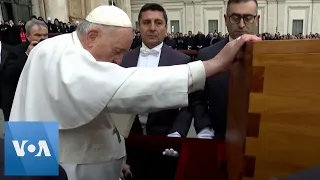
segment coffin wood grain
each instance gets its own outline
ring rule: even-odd
[[[320,40],[297,40],[295,41],[270,41],[250,43],[246,44],[245,52],[246,56],[240,63],[236,63],[231,69],[229,87],[228,117],[227,128],[227,158],[232,164],[228,163],[229,179],[232,180],[244,179],[249,180],[265,180],[271,177],[275,177],[280,178],[315,166],[320,164],[320,118]],[[238,158],[245,156],[255,157],[255,172],[252,178],[244,177],[246,171],[244,159]],[[252,114],[260,114],[259,125],[252,125]],[[257,84],[257,69],[264,69],[263,74],[260,70],[260,78],[264,80]],[[245,129],[247,128],[259,128],[257,129]]]

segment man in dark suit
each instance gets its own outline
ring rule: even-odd
[[[204,34],[203,34],[199,31],[197,35],[194,37],[197,50],[199,50],[205,47],[205,40],[206,38]]]
[[[4,43],[1,40],[0,43],[0,73],[3,68],[3,64],[4,66],[5,62],[9,57],[10,56],[11,58],[12,54],[11,52],[14,52],[15,48],[14,50],[14,46],[9,45]]]
[[[28,57],[28,55],[37,43],[44,39],[48,38],[48,32],[46,24],[44,22],[34,19],[33,19],[26,23],[26,36],[28,41],[24,43],[18,45],[11,48],[9,55],[5,59],[5,61],[1,63],[0,80],[1,84],[0,88],[1,103],[1,107],[3,111],[5,121],[8,121],[10,114],[12,104],[14,97],[17,84],[21,73],[25,63]]]
[[[172,34],[171,34],[165,39],[164,43],[173,49],[177,49],[177,47],[176,40],[174,39]]]
[[[194,125],[199,138],[204,137],[210,137],[223,138],[225,137],[227,113],[228,92],[229,74],[229,70],[207,79],[206,84],[205,91],[197,92],[198,96],[195,96],[194,101],[191,101],[193,107],[193,112],[195,120]],[[227,6],[227,14],[224,16],[226,25],[230,36],[209,47],[202,49],[199,53],[199,59],[205,61],[215,57],[226,44],[230,41],[237,38],[243,34],[254,34],[260,17],[257,13],[258,4],[256,0],[229,0]]]
[[[149,67],[168,66],[182,64],[186,64],[190,61],[190,57],[184,54],[174,50],[163,42],[166,32],[166,14],[157,8],[161,9],[162,7],[156,4],[146,4],[141,10],[139,17],[141,38],[142,38],[142,47],[135,48],[134,50],[130,51],[124,55],[122,62],[122,67]],[[138,115],[131,131],[133,134],[143,134],[145,130],[145,134],[162,135],[168,136],[166,135],[176,133],[172,136],[186,137],[192,120],[192,115],[188,110],[188,108],[181,108],[179,109],[173,109],[147,114]]]
[[[3,67],[4,62],[5,62],[9,55],[8,46],[0,41],[0,73]]]
[[[141,67],[145,68],[149,67],[168,66],[183,64],[186,64],[191,61],[190,57],[173,49],[164,43],[164,40],[166,35],[168,18],[164,9],[160,4],[151,3],[143,6],[139,14],[139,24],[142,41],[142,46],[134,49],[125,54],[122,61],[122,67]],[[179,109],[170,109],[158,112],[147,114],[141,114],[137,115],[135,121],[131,130],[131,134],[141,134],[156,135],[174,137],[186,137],[192,121],[192,115],[188,107],[182,107]],[[134,154],[129,149],[128,154],[128,162],[131,166],[134,179],[164,179],[169,180],[174,177],[175,171],[179,159],[172,157],[166,157],[161,154],[153,154],[150,152]],[[139,158],[139,156],[146,156],[150,157],[150,163],[144,164],[136,164],[139,160],[133,158]],[[165,173],[159,173],[160,168],[165,168],[165,170],[161,169],[161,171],[165,171]],[[142,172],[136,169],[138,168],[143,170]],[[151,79],[152,81],[152,77],[145,77]],[[142,165],[145,168],[141,168]]]
[[[130,134],[141,134],[169,136],[180,137],[186,137],[188,133],[192,120],[192,115],[189,111],[189,108],[185,107],[185,108],[176,109],[172,109],[146,114],[137,115],[135,121],[131,130]],[[158,59],[158,64],[153,64],[156,66],[169,66],[173,65],[186,64],[190,61],[190,57],[186,55],[174,50],[170,47],[163,43],[161,48],[158,47],[159,56],[159,58],[155,56],[148,59],[150,63],[147,67],[151,67],[152,62],[151,58]],[[122,66],[127,68],[130,67],[143,67],[143,60],[139,59],[140,56],[144,56],[140,49],[143,49],[144,44],[142,48],[139,47],[125,54],[122,62]]]

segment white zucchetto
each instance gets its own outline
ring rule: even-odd
[[[121,9],[117,7],[112,5],[112,6],[107,5],[103,5],[94,9],[90,12],[86,18],[87,21],[98,24],[110,26],[123,27],[132,27],[132,24],[130,19],[126,13]]]

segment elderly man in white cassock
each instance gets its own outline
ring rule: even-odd
[[[100,6],[93,10],[77,28],[76,32],[55,37],[39,43],[30,54],[22,72],[17,88],[11,112],[10,121],[58,121],[60,125],[59,136],[60,142],[59,162],[65,170],[69,180],[118,180],[126,156],[124,138],[120,135],[114,122],[123,120],[112,117],[109,113],[130,114],[147,113],[164,109],[188,106],[188,93],[203,89],[206,78],[227,69],[233,62],[234,58],[243,44],[247,41],[254,40],[259,40],[256,36],[245,35],[231,42],[213,59],[204,62],[200,61],[178,66],[147,68],[123,68],[117,65],[125,52],[129,50],[133,37],[131,21],[125,12],[114,6]]]

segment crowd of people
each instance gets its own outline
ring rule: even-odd
[[[22,21],[19,21],[16,25],[12,19],[8,20],[0,21],[0,38],[1,42],[10,45],[17,45],[19,44],[27,41],[25,34],[26,32],[26,27],[25,29],[26,22]],[[72,22],[65,22],[59,21],[56,17],[53,22],[52,22],[50,17],[48,17],[46,22],[42,17],[40,17],[32,16],[31,19],[35,19],[39,20],[43,22],[47,25],[49,34],[50,33],[59,33],[63,34],[66,33],[70,33],[74,31],[79,23],[78,21]]]
[[[174,49],[190,49],[197,50],[210,46],[223,39],[229,36],[229,33],[223,34],[220,32],[214,31],[216,32],[210,32],[206,35],[199,31],[197,34],[193,34],[191,30],[187,34],[179,33],[168,33],[164,41],[167,45],[171,46]],[[262,38],[262,40],[283,40],[306,39],[320,39],[320,34],[318,33],[312,33],[305,35],[301,33],[294,35],[289,34],[291,33],[285,34],[280,34],[279,32],[274,34],[269,33],[265,32],[267,33],[258,34],[256,35]],[[141,32],[137,31],[135,33],[135,37],[132,45],[132,49],[141,46],[141,40],[140,33]]]
[[[220,32],[210,32],[206,35],[199,31],[196,35],[192,31],[188,31],[188,33],[184,34],[180,32],[176,33],[170,33],[168,32],[164,41],[168,45],[174,49],[181,49],[185,50],[187,49],[198,50],[209,46],[214,44],[219,41],[230,35],[228,33],[224,34]],[[11,45],[17,45],[21,43],[26,41],[25,35],[26,31],[25,26],[26,22],[20,21],[16,24],[11,20],[0,21],[0,39],[3,43]],[[59,34],[70,33],[74,31],[79,23],[78,21],[65,23],[60,21],[56,18],[54,19],[53,24],[50,17],[46,21],[41,17],[32,16],[31,19],[37,19],[42,21],[47,24],[49,33],[55,33]],[[273,34],[267,32],[260,34],[257,35],[263,39],[261,40],[282,40],[305,39],[320,39],[320,34],[311,32],[305,35],[301,33],[295,35],[287,34],[280,34],[280,32]],[[139,30],[135,30],[135,33],[131,48],[132,49],[141,46],[142,41],[141,39]]]

